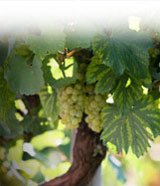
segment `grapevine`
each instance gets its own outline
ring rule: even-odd
[[[100,132],[101,131],[103,126],[102,124],[101,111],[102,109],[105,105],[105,100],[106,96],[94,93],[94,86],[92,85],[86,85],[85,82],[85,75],[87,64],[83,63],[82,63],[77,73],[77,79],[75,83],[59,90],[58,92],[58,96],[60,108],[60,116],[62,120],[62,123],[66,125],[68,129],[71,129],[78,128],[79,124],[82,119],[82,118],[84,111],[86,115],[87,115],[85,119],[88,124],[89,128],[96,132]]]
[[[152,140],[160,135],[160,41],[159,30],[151,32],[139,27],[139,31],[130,29],[127,21],[124,29],[107,24],[102,29],[92,28],[86,30],[81,27],[77,20],[69,23],[57,26],[43,28],[39,25],[36,29],[26,30],[24,37],[12,34],[7,34],[3,39],[0,35],[0,154],[0,185],[20,185],[11,178],[16,176],[22,184],[31,185],[30,181],[35,182],[42,186],[57,186],[61,185],[66,186],[73,186],[88,185],[105,156],[107,151],[111,153],[111,146],[113,146],[115,152],[124,156],[131,151],[138,157],[144,155],[153,144]],[[53,168],[56,166],[59,173],[54,172],[58,177],[60,174],[56,158],[52,158],[54,155],[58,157],[58,161],[65,162],[60,169],[67,172],[63,175],[52,180]],[[35,165],[31,162],[36,169],[32,175],[25,175],[28,160],[36,160]],[[72,129],[76,129],[74,140],[70,140]],[[74,160],[68,165],[70,159]],[[71,153],[67,150],[71,148]],[[12,169],[15,174],[11,174]],[[46,183],[41,185],[41,181]],[[71,154],[73,158],[69,158]]]

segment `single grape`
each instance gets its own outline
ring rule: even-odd
[[[73,89],[70,85],[68,88],[67,86],[66,92],[67,94],[71,94],[73,90]]]

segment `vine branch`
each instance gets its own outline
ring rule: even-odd
[[[73,150],[73,157],[72,164],[70,168],[67,173],[48,182],[43,183],[38,186],[84,186],[88,184],[92,179],[97,169],[100,165],[102,161],[105,157],[107,149],[105,147],[100,139],[100,133],[96,133],[89,129],[87,124],[84,119],[86,119],[84,115],[83,118],[77,131],[74,145]]]

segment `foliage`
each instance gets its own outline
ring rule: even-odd
[[[15,95],[14,92],[12,92],[10,88],[7,83],[8,82],[4,79],[4,75],[3,70],[0,66],[0,83],[1,81],[0,88],[0,106],[1,104],[0,111],[0,120],[3,121],[7,121],[7,113],[9,109],[11,109],[14,104],[14,99]]]
[[[46,58],[44,59],[42,67],[44,79],[46,83],[47,83],[51,86],[58,89],[66,86],[74,82],[75,82],[76,78],[77,65],[76,61],[72,58],[68,59],[65,59],[61,65],[61,61],[59,65],[58,61],[56,61],[56,59],[52,58],[55,56],[46,56]]]
[[[12,58],[10,62],[9,61],[7,76],[8,82],[12,90],[21,94],[27,94],[25,95],[35,94],[39,92],[44,83],[43,77],[41,69],[41,62],[40,60],[36,55],[33,60],[32,65],[28,65],[21,56],[14,56],[16,57]],[[15,73],[16,71],[16,75]]]
[[[30,46],[30,47],[33,52],[41,57],[45,57],[47,54],[48,53],[55,53],[59,51],[63,50],[64,46],[64,38],[65,36],[63,32],[62,31],[62,27],[61,29],[56,27],[56,24],[54,27],[49,29],[50,30],[43,30],[39,33],[31,33],[26,36],[25,40],[26,44]]]
[[[114,71],[103,64],[102,65],[101,61],[98,56],[94,56],[89,66],[88,65],[88,70],[86,76],[88,85],[96,82],[95,91],[97,93],[103,93],[111,91],[113,87],[116,80],[116,74],[113,72]]]
[[[150,145],[149,144],[148,140],[151,140],[151,136],[146,127],[149,127],[152,131],[156,137],[158,133],[159,135],[160,125],[159,127],[160,112],[157,111],[152,103],[150,103],[151,101],[146,98],[141,98],[143,99],[138,100],[129,108],[127,113],[121,112],[121,109],[115,105],[107,105],[104,109],[104,118],[105,128],[101,136],[104,141],[107,142],[109,141],[117,146],[117,148],[118,152],[122,152],[123,148],[127,153],[130,146],[131,146],[132,150],[138,157],[144,153]]]
[[[44,116],[51,119],[53,121],[54,121],[58,120],[58,112],[57,97],[56,91],[54,90],[50,87],[45,86],[47,87],[42,87],[42,88],[39,94],[41,102],[44,112]],[[49,88],[49,92],[48,90]]]
[[[159,90],[160,82],[160,55],[158,33],[150,35],[146,32],[142,30],[138,32],[127,29],[105,28],[96,33],[95,28],[85,29],[73,24],[64,28],[60,28],[55,26],[48,30],[44,28],[27,34],[24,38],[18,39],[11,48],[9,41],[0,43],[0,139],[6,150],[13,147],[18,139],[32,143],[33,139],[44,133],[58,130],[59,124],[61,120],[59,111],[63,112],[61,98],[65,97],[66,106],[73,104],[78,111],[77,105],[81,105],[83,111],[88,115],[93,123],[99,117],[98,121],[102,121],[100,131],[102,126],[101,138],[106,146],[109,143],[114,144],[118,153],[128,153],[129,149],[138,157],[144,154],[149,149],[151,141],[160,134],[160,94]],[[34,159],[41,168],[33,175],[28,178],[40,183],[40,177],[50,179],[52,176],[53,167],[47,170],[45,163],[46,157],[50,156],[50,149],[42,151],[35,149],[36,155],[35,157],[25,155],[25,159]],[[66,160],[59,160],[65,164],[68,159],[69,155],[68,149],[70,145],[69,141],[70,135],[66,129],[63,129],[64,136],[57,140],[57,145],[55,148],[51,143],[49,147],[53,147],[56,152],[56,157],[61,155]],[[82,105],[82,100],[76,105],[73,98],[73,103],[68,98],[63,91],[68,87],[75,87],[77,81],[82,85],[78,90],[69,94],[77,98],[80,93],[85,92],[85,97],[88,97]],[[23,177],[27,177],[24,172],[17,168],[16,173]],[[25,105],[19,107],[15,104],[18,99]],[[100,101],[98,97],[100,94],[104,99]],[[85,111],[83,105],[88,103]],[[45,145],[45,140],[39,145]],[[57,97],[60,90],[62,95]],[[112,104],[107,100],[112,99]],[[65,171],[69,167],[67,163]],[[91,91],[89,87],[94,87]],[[59,131],[58,135],[62,136]],[[79,71],[82,67],[83,71]],[[46,154],[43,157],[42,153]],[[102,119],[100,117],[102,112]],[[55,173],[54,176],[59,174]]]
[[[144,34],[140,33],[135,33],[135,31],[130,31],[120,32],[116,30],[111,34],[105,33],[96,37],[93,43],[93,50],[96,56],[100,53],[102,60],[103,63],[107,66],[111,68],[116,74],[121,75],[123,74],[125,70],[126,70],[130,71],[133,75],[139,78],[145,78],[148,70],[148,55],[146,50],[147,46],[148,48],[152,46],[151,42],[145,33]]]

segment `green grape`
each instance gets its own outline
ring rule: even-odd
[[[86,71],[87,68],[87,64],[85,63],[81,63],[79,67],[81,71]]]
[[[88,117],[86,117],[85,120],[86,123],[90,123],[88,122],[90,121]]]
[[[90,104],[90,105],[93,109],[98,107],[98,103],[97,102],[93,100]]]
[[[80,102],[84,102],[84,96],[83,95],[79,95],[78,100]]]
[[[101,102],[100,101],[99,106],[103,108],[105,106],[106,102],[105,100]]]
[[[86,86],[86,92],[89,93],[93,93],[94,89],[94,86],[93,85],[90,85]]]
[[[87,115],[86,119],[84,120],[88,123],[89,129],[90,127],[93,131],[97,132],[99,132],[101,131],[103,126],[101,116],[101,112],[105,104],[105,96],[98,94],[97,95],[92,92],[94,88],[89,87],[87,86],[86,90],[90,91],[85,93],[88,93],[86,94],[85,103],[85,112]]]
[[[92,124],[95,126],[99,126],[100,122],[100,121],[96,119],[92,121]]]
[[[75,87],[77,90],[81,90],[83,88],[81,84],[76,84]]]
[[[73,118],[72,120],[72,124],[75,125],[77,125],[79,121],[78,118]]]
[[[68,94],[72,94],[73,89],[70,85],[68,88],[67,86],[66,93]]]
[[[72,95],[78,95],[79,94],[79,90],[75,88],[74,88],[72,92]]]
[[[82,80],[84,79],[83,74],[79,73],[77,73],[76,78],[81,81]]]
[[[80,110],[76,112],[76,116],[79,117],[83,116],[82,115],[82,112]]]
[[[102,95],[99,95],[99,94],[95,96],[95,101],[99,102],[103,101],[103,99]]]
[[[73,102],[77,102],[78,100],[78,95],[73,94],[71,98],[73,101]]]
[[[70,114],[71,116],[75,116],[77,112],[75,111],[77,110],[72,109],[71,111],[70,109]]]
[[[64,102],[62,105],[63,109],[67,110],[69,107],[70,106],[66,103],[68,102]]]
[[[66,100],[67,104],[71,105],[71,107],[74,103],[74,101],[70,98]]]
[[[59,100],[62,99],[62,94],[60,92],[57,97],[58,97]]]

